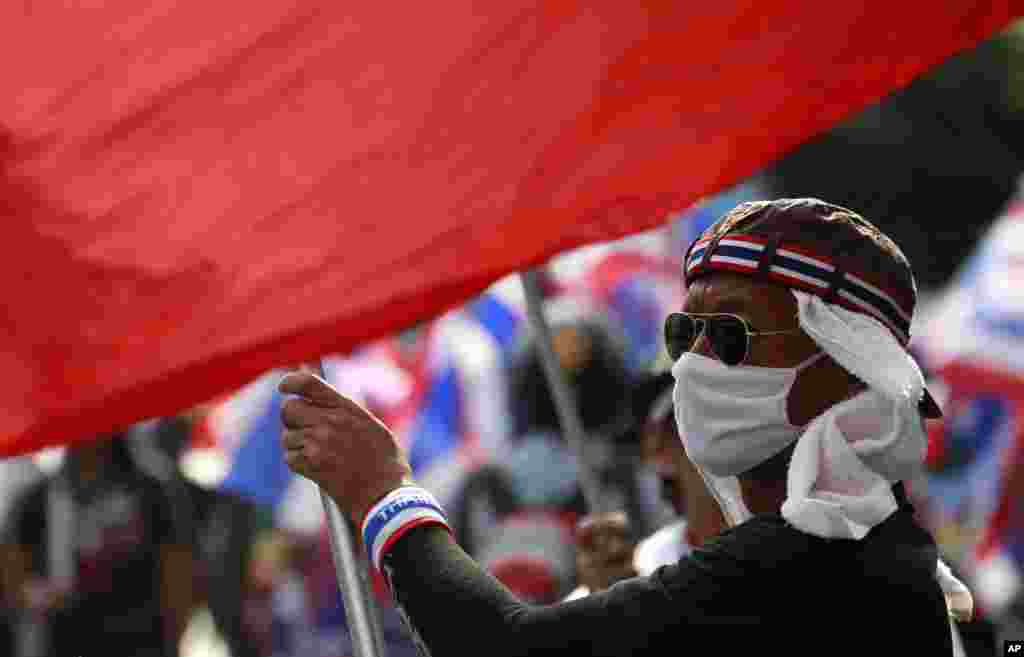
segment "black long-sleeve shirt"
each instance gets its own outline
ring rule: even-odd
[[[583,599],[543,607],[526,605],[471,560],[440,526],[417,527],[401,538],[385,557],[384,568],[397,601],[413,629],[433,657],[456,655],[538,655],[795,654],[952,655],[951,635],[944,598],[935,578],[937,553],[933,539],[914,522],[911,508],[906,504],[862,540],[824,539],[796,531],[779,515],[760,515],[720,535],[713,542],[646,578],[631,579]]]

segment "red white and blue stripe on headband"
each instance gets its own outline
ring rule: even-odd
[[[372,564],[380,571],[382,558],[399,538],[414,527],[426,524],[440,525],[451,530],[440,505],[430,492],[416,486],[405,486],[392,491],[370,509],[362,524],[364,544]]]
[[[910,315],[891,295],[852,273],[842,272],[842,287],[837,292],[836,302],[851,310],[868,314],[877,319],[890,329],[901,342],[905,343],[909,340]],[[783,242],[776,250],[767,273],[769,277],[786,285],[822,296],[829,291],[836,267],[829,259],[809,253],[806,249]],[[704,254],[713,239],[707,238],[696,242],[691,249],[683,276],[689,281],[696,273],[707,269],[728,270],[744,273],[757,272],[766,242],[748,235],[735,235],[721,238],[708,262],[704,262]]]

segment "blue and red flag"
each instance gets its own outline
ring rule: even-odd
[[[522,307],[495,291],[490,290],[471,302],[440,317],[422,329],[423,354],[416,377],[417,386],[409,414],[397,422],[399,436],[408,451],[411,466],[417,479],[444,502],[451,499],[467,473],[499,451],[511,432],[512,422],[509,407],[507,378],[509,366],[522,337],[524,319]]]
[[[996,611],[1004,608],[1024,591],[1024,201],[1017,199],[1011,202],[1002,216],[997,219],[947,291],[929,310],[915,345],[931,373],[945,386],[949,398],[942,423],[931,432],[929,496],[945,526],[957,529],[964,549],[964,564],[974,582],[980,605]]]
[[[392,427],[408,451],[415,477],[441,497],[452,491],[466,471],[499,449],[509,431],[505,378],[509,360],[521,336],[522,312],[514,302],[491,290],[466,305],[422,326],[416,333],[375,342],[344,357],[327,357],[323,362],[325,375],[336,387],[368,407]],[[280,441],[280,395],[275,386],[285,371],[274,369],[234,393],[212,403],[196,430],[192,447],[184,455],[182,465],[188,475],[200,483],[238,494],[263,506],[278,507],[303,484],[285,465]]]
[[[280,394],[275,387],[284,372],[273,371],[250,383],[234,393],[210,403],[200,422],[193,429],[192,443],[183,455],[181,465],[186,474],[197,483],[236,493],[263,505],[276,506],[283,498],[292,476],[283,459],[283,452],[279,442],[280,430]]]

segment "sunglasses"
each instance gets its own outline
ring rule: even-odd
[[[732,366],[737,365],[745,361],[749,353],[751,336],[793,334],[801,332],[799,328],[779,331],[752,331],[748,323],[741,317],[730,314],[695,314],[678,312],[669,314],[664,324],[664,335],[667,350],[673,361],[677,360],[685,353],[691,350],[698,338],[703,334],[708,338],[712,351],[725,365]]]

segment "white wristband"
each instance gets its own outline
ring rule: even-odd
[[[362,530],[364,543],[373,566],[379,571],[381,567],[381,561],[389,548],[403,535],[414,527],[426,524],[440,524],[451,531],[440,504],[427,490],[413,486],[407,486],[393,490],[370,509],[363,523]]]

